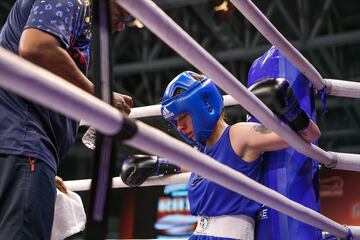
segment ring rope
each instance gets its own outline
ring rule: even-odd
[[[158,186],[174,184],[187,184],[189,180],[190,174],[191,173],[180,173],[182,174],[167,175],[156,177],[152,177],[148,179],[142,184],[138,187],[154,186]],[[76,180],[64,181],[65,184],[68,189],[72,191],[86,191],[90,189],[91,183],[91,179],[84,179],[80,180]],[[123,182],[120,177],[114,177],[112,180],[112,188],[125,188],[130,187],[123,183]]]

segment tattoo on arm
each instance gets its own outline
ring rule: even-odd
[[[268,129],[262,124],[255,124],[252,126],[252,130],[255,130],[253,131],[258,132],[262,134],[268,134],[272,132],[272,131]]]

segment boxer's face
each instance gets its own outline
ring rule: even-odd
[[[132,16],[127,12],[119,5],[117,4],[115,0],[111,0],[111,7],[112,25],[112,30],[115,31],[120,31],[124,30],[125,26],[125,22]]]
[[[184,114],[181,114],[176,118],[177,128],[180,131],[189,138],[193,140],[194,140],[194,130],[193,128],[191,116],[187,113],[182,113]]]

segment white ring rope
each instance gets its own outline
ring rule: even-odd
[[[161,115],[160,108],[161,110],[161,105],[159,104],[157,105],[153,105],[141,107],[136,107],[131,109],[131,113],[129,115],[130,118],[142,118],[149,117],[160,116]],[[229,95],[223,95],[224,100],[224,104],[225,106],[229,106],[238,105],[238,103],[234,98]],[[80,125],[85,126],[85,125],[89,125],[88,123],[82,120],[81,122],[80,120]]]
[[[137,118],[150,117],[159,116],[161,115],[160,108],[161,110],[161,106],[159,103],[158,105],[154,105],[142,107],[132,108],[129,117],[132,118]],[[240,104],[231,96],[229,95],[223,95],[224,101],[224,106],[231,106]]]
[[[148,179],[141,185],[138,187],[154,186],[158,186],[174,184],[187,184],[189,180],[190,176],[190,173],[180,173],[182,174],[166,175],[158,177],[152,177]],[[90,190],[91,183],[91,179],[85,179],[81,180],[76,180],[64,181],[65,184],[68,189],[72,191],[85,191]],[[112,180],[112,188],[125,188],[130,187],[123,183],[123,182],[120,177],[114,177]]]
[[[155,177],[148,180],[143,183],[140,187],[147,186],[165,185],[183,183],[187,183],[189,179],[189,175],[188,173],[184,173],[182,174],[173,175],[169,176],[165,176]],[[77,180],[65,181],[66,186],[71,190],[74,191],[85,191],[90,189],[90,187],[91,179],[85,179],[81,180]],[[116,177],[112,179],[113,183],[112,188],[120,188],[127,187],[129,186],[125,185],[119,177]],[[359,157],[355,154],[350,154],[342,153],[348,158],[353,159],[353,164],[358,164],[357,158]],[[350,165],[349,168],[351,167]]]
[[[347,166],[352,166],[352,170],[360,171],[360,164],[355,165],[351,165],[343,155],[327,152],[316,146],[305,141],[296,133],[290,129],[287,125],[283,123],[257,98],[250,92],[226,69],[204,49],[159,8],[151,1],[133,1],[117,0],[128,12],[137,18],[154,33],[189,62],[212,79],[220,87],[232,96],[249,112],[263,123],[266,127],[280,135],[287,143],[298,151],[311,158],[315,159],[329,167],[335,167],[342,169]]]
[[[332,168],[337,169],[359,171],[360,167],[360,156],[357,154],[342,153],[336,152],[332,152],[330,153],[337,157],[337,165]],[[132,108],[129,117],[132,118],[139,118],[159,116],[161,115],[160,108],[161,110],[161,105],[151,105],[149,106]],[[238,105],[238,103],[232,96],[228,95],[223,95],[224,99],[224,105],[229,106]],[[89,125],[85,121],[81,121],[80,125]],[[354,94],[360,94],[360,90],[359,93],[354,90]],[[336,82],[346,82],[344,81],[333,80]],[[346,86],[350,88],[352,86]]]
[[[360,98],[360,83],[358,82],[347,81],[332,79],[324,79],[326,83],[327,89],[328,94],[335,96],[349,97],[354,98]]]

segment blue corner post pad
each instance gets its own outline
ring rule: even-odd
[[[327,111],[326,96],[326,86],[324,86],[324,88],[318,91],[318,93],[320,96],[323,106],[324,110],[323,114],[325,114]]]
[[[353,236],[352,232],[350,228],[348,228],[348,231],[347,238],[345,239],[349,240],[353,240]]]

